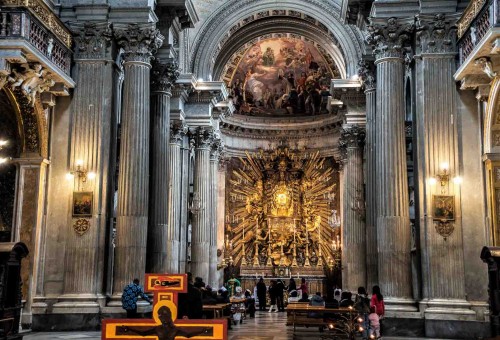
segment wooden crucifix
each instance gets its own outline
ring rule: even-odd
[[[153,339],[160,340],[172,340],[180,338],[186,338],[210,340],[227,340],[227,320],[207,320],[177,319],[177,312],[178,294],[187,292],[187,274],[146,274],[145,292],[154,292],[153,315],[153,319],[107,319],[103,320],[101,339],[106,340],[116,339],[127,340]]]

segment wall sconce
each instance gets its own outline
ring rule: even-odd
[[[80,181],[85,182],[89,179],[92,180],[96,178],[96,173],[94,172],[89,172],[85,169],[82,168],[83,164],[83,160],[77,160],[75,164],[76,164],[76,170],[70,172],[66,174],[66,178],[69,180],[73,180],[76,175]]]
[[[441,188],[441,192],[443,195],[446,191],[446,188],[450,180],[449,165],[448,163],[442,163],[440,167],[440,172],[435,175],[435,177],[432,177],[428,180],[430,185],[435,185],[439,182]],[[452,178],[453,183],[457,185],[461,184],[462,182],[462,178],[458,176]]]
[[[189,207],[189,210],[191,213],[196,215],[199,214],[202,209],[200,196],[198,192],[194,192],[193,195],[193,197],[191,203]]]
[[[0,151],[4,149],[4,148],[8,143],[8,141],[6,140],[0,140]],[[13,158],[9,157],[0,157],[0,164],[3,164],[7,162]]]

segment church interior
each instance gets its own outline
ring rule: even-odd
[[[0,333],[15,335],[24,331],[99,331],[105,318],[125,317],[121,299],[124,287],[147,274],[191,274],[218,290],[232,280],[253,293],[257,280],[307,280],[309,294],[328,295],[337,289],[357,295],[359,287],[380,287],[385,305],[382,336],[480,340],[500,335],[500,21],[500,0],[37,0],[0,0]],[[156,308],[140,299],[136,311],[147,314]]]

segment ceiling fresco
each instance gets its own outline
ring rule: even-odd
[[[246,50],[241,58],[230,79],[226,79],[238,113],[245,115],[263,116],[304,115],[315,115],[327,113],[327,101],[331,79],[338,76],[338,71],[332,69],[312,43],[299,39],[287,37],[273,38],[259,41]]]

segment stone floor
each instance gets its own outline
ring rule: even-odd
[[[289,340],[293,339],[292,332],[292,327],[285,326],[286,318],[285,313],[278,313],[258,312],[255,318],[248,318],[241,324],[236,325],[228,334],[228,340]],[[31,333],[23,338],[26,340],[80,340],[96,340],[100,339],[100,332],[46,332],[44,333]],[[320,334],[316,327],[310,328],[301,328],[294,340],[307,340],[320,339]],[[406,338],[384,337],[383,340],[395,340],[399,339],[410,340],[419,340],[416,338]]]

